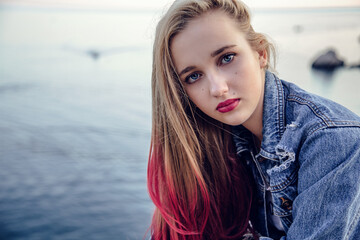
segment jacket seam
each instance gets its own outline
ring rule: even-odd
[[[331,119],[325,114],[311,101],[295,95],[289,95],[287,99],[289,101],[291,101],[299,103],[299,104],[308,106],[311,110],[321,121],[320,123],[316,124],[308,130],[307,136],[309,136],[318,131],[326,128],[339,127],[360,127],[360,122],[355,121],[343,120],[333,120]]]
[[[297,180],[297,173],[298,169],[295,169],[287,179],[281,183],[274,186],[270,186],[272,194],[283,190],[287,187],[293,183]]]
[[[349,236],[349,235],[352,231],[354,227],[357,224],[360,217],[360,212],[358,209],[357,214],[355,218],[351,224],[347,233],[346,234],[345,239],[350,239]]]
[[[311,128],[308,132],[307,137],[313,134],[318,131],[323,129],[338,128],[359,128],[360,126],[356,125],[344,125],[328,126],[320,126],[316,125],[315,127]],[[356,123],[358,122],[353,122]]]
[[[279,81],[275,81],[277,87],[278,95],[278,99],[279,107],[281,110],[282,111],[278,111],[279,123],[279,131],[281,135],[284,133],[284,129],[285,121],[284,123],[285,109],[285,103],[284,98],[285,100],[283,85],[282,87],[282,82],[280,81],[281,80],[275,79]]]
[[[326,116],[313,102],[295,95],[289,95],[287,99],[287,100],[296,102],[300,104],[308,106],[313,112],[316,116],[318,116],[328,127],[330,123],[333,123],[333,121]]]

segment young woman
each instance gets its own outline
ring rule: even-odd
[[[360,118],[340,105],[304,91],[293,84],[278,79],[276,75],[267,70],[273,47],[262,34],[255,32],[250,24],[249,14],[244,4],[236,0],[182,0],[174,2],[157,27],[153,55],[152,93],[153,101],[153,118],[151,147],[148,169],[148,187],[151,198],[156,206],[151,228],[152,239],[242,239],[250,235],[256,239],[360,239],[360,219]]]

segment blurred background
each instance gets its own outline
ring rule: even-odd
[[[150,224],[153,205],[148,196],[146,186],[146,171],[151,129],[151,100],[150,87],[152,42],[156,23],[171,1],[161,0],[152,1],[94,0],[0,0],[0,239],[142,239]],[[270,36],[278,50],[276,70],[282,79],[293,82],[310,91],[341,103],[356,113],[360,115],[360,68],[347,66],[360,64],[360,0],[267,1],[263,0],[246,0],[252,11],[254,29]],[[335,50],[346,66],[329,72],[311,70],[311,63],[318,56],[331,48]]]

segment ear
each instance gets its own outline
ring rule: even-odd
[[[259,58],[260,66],[261,68],[265,68],[267,66],[268,62],[268,55],[266,50],[264,49],[258,52],[259,54]]]

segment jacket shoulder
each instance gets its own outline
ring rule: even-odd
[[[302,89],[296,85],[285,81],[282,81],[286,103],[285,104],[286,124],[301,124],[308,132],[310,134],[320,129],[332,127],[360,127],[360,117],[345,107],[333,101],[308,92]]]

